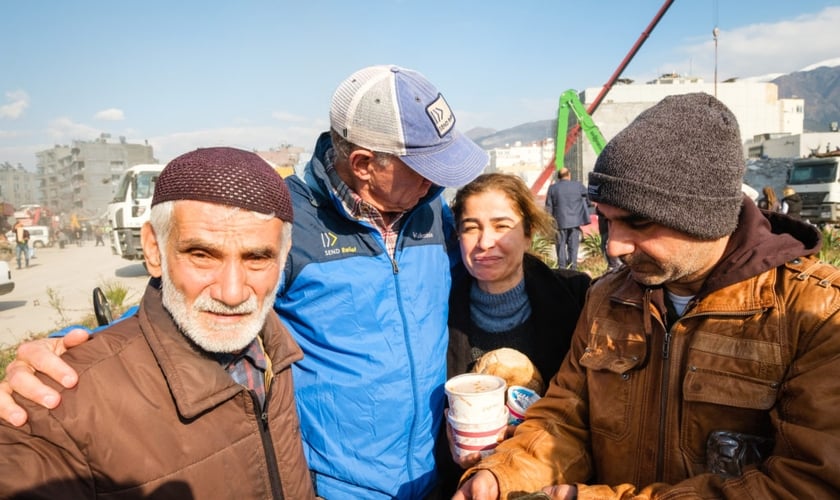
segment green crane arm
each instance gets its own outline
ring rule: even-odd
[[[581,128],[589,141],[596,155],[600,154],[606,143],[605,139],[589,114],[581,102],[576,91],[572,90],[567,90],[560,95],[558,110],[557,135],[555,146],[555,164],[557,171],[561,170],[564,166],[564,158],[567,147],[566,143],[567,139],[569,109],[573,111]]]
[[[665,0],[654,18],[643,31],[621,63],[603,87],[601,91],[590,105],[589,109],[589,113],[594,113],[601,102],[646,40],[649,38],[653,30],[670,7],[674,2],[674,0]],[[534,194],[539,193],[545,183],[549,178],[557,160],[555,157],[549,163],[543,170],[531,189]],[[576,138],[579,127],[572,130],[570,138],[572,141]],[[561,162],[566,151],[562,151],[562,153],[557,155]],[[566,141],[558,141],[556,147],[558,148]],[[564,133],[566,129],[566,122],[563,126]]]

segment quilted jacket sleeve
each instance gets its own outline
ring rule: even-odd
[[[29,422],[19,429],[0,422],[0,490],[2,498],[91,498],[95,494],[91,473],[81,452],[58,424],[45,412],[49,411],[33,405],[26,407],[30,417]],[[38,422],[34,429],[30,422]]]

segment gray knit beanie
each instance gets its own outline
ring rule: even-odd
[[[703,92],[667,97],[641,114],[605,146],[589,176],[588,192],[591,201],[615,206],[665,226],[701,239],[714,240],[728,235],[735,231],[742,200],[742,179],[746,168],[738,124],[732,112],[716,98]]]

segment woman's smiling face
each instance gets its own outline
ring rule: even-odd
[[[487,190],[471,196],[464,201],[463,208],[458,225],[462,258],[470,274],[476,279],[479,286],[483,291],[491,293],[502,293],[516,286],[523,278],[523,258],[531,243],[530,236],[526,235],[522,216],[516,209],[512,200],[500,190]]]

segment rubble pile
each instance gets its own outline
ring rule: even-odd
[[[744,182],[760,193],[764,187],[768,185],[774,188],[775,192],[780,196],[787,180],[788,171],[792,165],[794,158],[774,158],[756,159],[752,158],[747,160],[747,166],[744,178]]]

